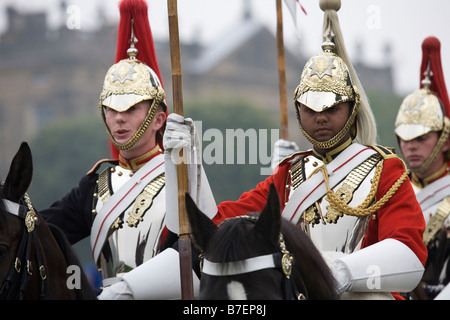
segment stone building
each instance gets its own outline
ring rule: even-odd
[[[40,127],[51,121],[79,115],[96,109],[104,77],[107,70],[114,61],[117,34],[115,26],[105,24],[96,31],[90,32],[63,27],[50,31],[47,26],[45,13],[23,14],[10,7],[7,11],[8,24],[7,29],[0,37],[0,149],[0,177],[4,178],[10,162],[21,141],[31,139]],[[184,99],[236,99],[241,98],[253,101],[265,110],[279,110],[279,100],[276,40],[275,35],[262,24],[253,19],[249,11],[245,11],[241,20],[223,35],[219,35],[217,41],[205,47],[197,43],[181,44]],[[362,73],[361,77],[366,88],[375,87],[380,90],[392,90],[392,71],[390,67],[376,69],[359,63],[356,67]],[[306,61],[300,48],[293,53],[286,49],[286,69],[288,104],[299,79],[301,69]],[[169,41],[155,42],[156,50],[169,105],[172,105]],[[290,127],[295,128],[295,116],[291,116],[293,123]],[[364,74],[372,75],[365,78]]]

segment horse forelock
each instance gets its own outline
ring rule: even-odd
[[[257,219],[257,214],[251,214],[249,218],[242,217],[231,219],[222,223],[217,232],[212,238],[205,253],[205,256],[208,260],[221,263],[238,261],[249,258],[265,254],[273,253],[275,249],[268,244],[264,238],[254,232],[253,228]]]

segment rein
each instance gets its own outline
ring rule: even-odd
[[[33,273],[33,268],[31,260],[31,252],[32,242],[34,242],[36,258],[39,272],[39,300],[45,296],[46,283],[45,281],[47,277],[46,269],[43,263],[41,246],[35,226],[39,225],[40,222],[27,194],[24,195],[25,204],[18,204],[8,200],[4,199],[6,210],[10,213],[24,220],[24,230],[16,257],[4,281],[0,290],[0,296],[7,292],[7,299],[15,299],[22,300],[27,289],[29,281]],[[10,290],[15,282],[20,282],[16,292]]]
[[[204,257],[202,252],[200,256],[200,267],[203,274],[214,276],[227,276],[238,275],[268,269],[277,269],[282,271],[284,278],[285,300],[305,300],[306,298],[305,294],[300,293],[293,278],[291,276],[294,259],[293,255],[287,250],[282,233],[280,231],[279,238],[280,251],[275,253],[236,261],[219,263],[211,262]],[[240,216],[229,219],[243,218],[251,220],[257,220],[257,218],[252,216]],[[306,291],[306,287],[301,279],[302,286]]]

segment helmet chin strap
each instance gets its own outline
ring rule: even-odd
[[[302,126],[299,112],[297,107],[296,110],[297,120],[300,128],[303,134],[306,138],[315,148],[322,149],[331,149],[335,147],[347,134],[350,130],[352,138],[354,138],[356,134],[356,117],[358,113],[359,105],[360,105],[359,94],[355,86],[354,88],[355,94],[355,99],[351,114],[342,129],[334,136],[330,139],[326,141],[317,141],[306,132]]]
[[[143,122],[130,140],[124,144],[120,144],[116,142],[107,124],[104,112],[102,107],[100,108],[103,121],[105,125],[108,134],[114,146],[120,151],[128,150],[132,149],[143,135],[148,128],[156,113],[157,107],[157,102],[159,105],[159,99],[153,99],[147,115]]]

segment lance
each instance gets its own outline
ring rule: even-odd
[[[191,243],[188,223],[185,205],[185,194],[188,190],[188,186],[186,162],[186,154],[185,150],[181,150],[180,155],[183,160],[177,166],[178,196],[179,228],[179,238],[178,242],[179,246],[180,271],[181,289],[181,295],[183,300],[193,300],[194,296],[193,287],[192,262],[191,258],[192,254]],[[172,78],[173,102],[173,109],[174,113],[184,116],[183,108],[182,87],[182,78],[179,39],[177,5],[177,0],[167,0],[169,25],[170,43]]]
[[[286,81],[285,60],[285,56],[283,36],[282,6],[281,0],[276,0],[277,20],[276,36],[277,42],[278,66],[279,84],[280,104],[281,126],[281,138],[285,140],[289,140],[288,133],[288,122],[287,99]]]

